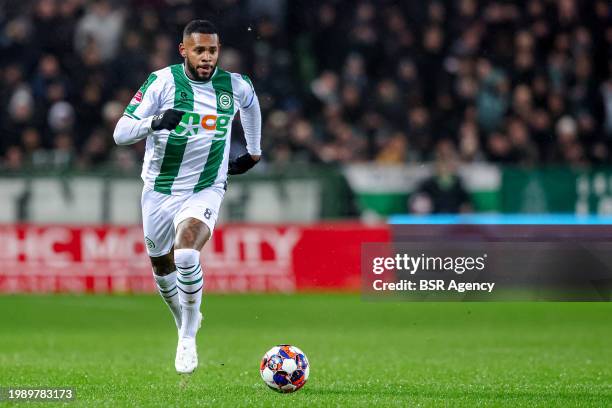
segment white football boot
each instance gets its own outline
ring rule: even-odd
[[[190,374],[194,372],[198,365],[198,361],[197,348],[195,338],[181,338],[179,332],[179,337],[175,361],[175,368],[178,374]],[[202,315],[200,312],[199,319],[198,330],[201,326],[202,320]]]

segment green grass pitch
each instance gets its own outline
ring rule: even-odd
[[[169,312],[158,296],[0,296],[0,386],[75,386],[77,398],[64,406],[106,407],[275,406],[466,406],[557,406],[612,406],[612,303],[367,303],[354,295],[312,294],[308,295],[206,295],[203,304],[205,320],[198,339],[200,366],[193,376],[179,377],[173,368],[176,334]],[[310,379],[303,389],[294,394],[277,394],[266,387],[259,377],[259,359],[269,347],[281,343],[295,344],[306,352],[311,362]]]

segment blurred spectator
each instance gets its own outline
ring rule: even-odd
[[[472,212],[472,207],[470,198],[457,173],[457,160],[455,148],[449,140],[442,140],[436,147],[435,173],[431,178],[427,179],[415,190],[410,199],[409,206],[410,212],[418,214],[427,214],[431,213],[444,214]]]
[[[111,164],[127,170],[140,161],[143,144],[117,149],[110,138],[115,121],[149,72],[180,61],[176,48],[184,24],[193,17],[210,18],[220,27],[223,50],[220,63],[227,70],[245,73],[253,79],[263,112],[265,160],[274,162],[347,163],[358,161],[398,163],[435,158],[439,140],[450,140],[457,146],[456,160],[464,162],[483,161],[528,165],[547,163],[579,165],[610,163],[612,147],[612,20],[612,5],[607,0],[527,0],[518,3],[501,0],[432,0],[417,2],[324,0],[316,3],[300,0],[222,0],[213,3],[163,0],[124,2],[114,0],[23,0],[4,12],[0,24],[0,104],[5,115],[0,116],[0,156],[3,167],[57,163],[87,167]]]
[[[459,128],[459,155],[461,160],[468,163],[474,161],[483,159],[480,149],[480,140],[478,126],[474,121],[464,121]]]
[[[387,139],[380,150],[376,158],[376,162],[383,164],[401,164],[406,162],[408,148],[406,135],[400,132],[397,132]]]
[[[78,22],[74,39],[75,43],[75,47],[79,52],[83,53],[86,48],[93,47],[97,48],[100,54],[100,57],[103,62],[111,60],[116,54],[120,43],[124,22],[124,14],[122,9],[113,6],[109,0],[94,0],[90,4],[82,18]]]
[[[82,150],[79,160],[81,168],[91,168],[106,163],[110,155],[108,147],[112,140],[112,133],[106,131],[102,128],[96,128],[92,133]]]
[[[480,83],[477,99],[478,116],[479,124],[485,131],[491,131],[495,130],[500,126],[509,104],[509,95],[510,89],[508,81],[502,71],[494,68],[489,60],[483,58],[478,61],[477,68],[477,73]]]
[[[511,158],[514,163],[525,165],[535,165],[539,160],[537,148],[534,142],[533,142],[527,126],[520,118],[510,118],[508,122],[507,129],[508,138],[512,148]]]
[[[53,133],[70,132],[75,122],[74,111],[73,107],[67,102],[63,101],[59,101],[54,103],[49,109],[48,120],[49,127]]]
[[[74,160],[74,155],[73,148],[72,139],[69,133],[60,133],[55,136],[54,142],[54,146],[51,152],[49,163],[53,168],[57,168],[64,169],[69,168],[72,164]]]
[[[17,171],[23,168],[24,162],[23,153],[19,146],[10,146],[6,151],[2,165],[3,169],[10,171]]]

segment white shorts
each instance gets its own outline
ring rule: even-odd
[[[176,196],[159,193],[145,186],[143,190],[141,202],[145,243],[148,255],[152,257],[158,257],[170,253],[174,244],[177,225],[188,218],[194,218],[200,220],[208,226],[212,235],[218,216],[220,206],[224,196],[225,190],[222,186],[212,186],[196,193]]]

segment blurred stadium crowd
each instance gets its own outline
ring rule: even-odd
[[[367,161],[398,163],[431,160],[441,148],[464,162],[481,161],[527,165],[539,163],[595,164],[609,162],[612,154],[612,6],[608,0],[520,0],[392,1],[220,0],[212,1],[150,0],[115,1],[107,0],[0,0],[0,106],[0,167],[16,171],[25,167],[90,168],[107,165],[126,170],[139,168],[144,145],[116,148],[111,133],[126,104],[150,72],[180,61],[176,47],[184,24],[194,18],[209,18],[219,27],[223,46],[221,64],[224,69],[248,74],[253,79],[264,114],[264,151],[267,162],[341,163]]]

